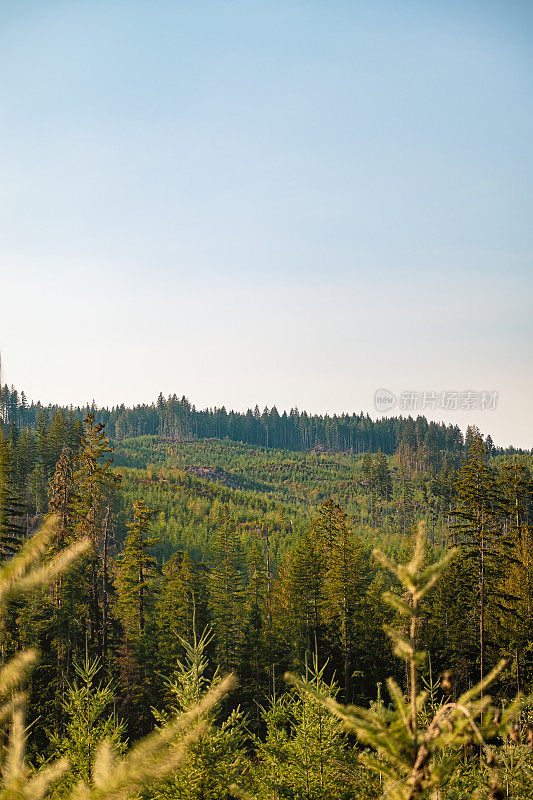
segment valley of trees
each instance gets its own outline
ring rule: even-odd
[[[42,560],[49,565],[68,547],[87,541],[88,549],[64,572],[4,605],[1,629],[2,664],[35,647],[40,657],[28,680],[28,761],[30,772],[67,756],[72,771],[52,784],[50,797],[69,797],[79,781],[98,787],[92,766],[105,740],[127,759],[132,744],[155,731],[165,732],[176,716],[190,711],[231,672],[239,684],[206,711],[206,725],[174,769],[154,777],[142,798],[402,798],[533,797],[533,712],[526,699],[533,691],[532,455],[498,449],[473,426],[463,439],[460,429],[411,418],[372,421],[366,416],[318,417],[303,413],[198,411],[175,398],[132,409],[66,409],[27,404],[23,394],[6,387],[2,394],[2,437],[0,441],[0,532],[3,562],[6,570],[43,524],[53,526]],[[503,659],[488,688],[483,681]]]

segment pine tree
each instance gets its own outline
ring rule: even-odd
[[[290,600],[290,617],[294,625],[294,638],[293,645],[296,650],[297,662],[300,668],[317,653],[322,657],[325,622],[324,615],[326,564],[323,545],[310,531],[303,534],[291,556],[287,572],[288,591]]]
[[[17,477],[18,488],[20,493],[24,499],[28,500],[28,480],[34,466],[37,457],[36,442],[35,437],[29,427],[27,426],[21,430],[15,447],[13,451],[13,458],[14,470]]]
[[[94,786],[93,777],[93,768],[95,757],[100,748],[106,740],[117,755],[123,755],[126,749],[124,739],[125,727],[119,721],[111,709],[115,701],[114,693],[111,682],[96,684],[96,679],[101,667],[99,659],[73,664],[77,678],[69,687],[63,706],[67,720],[64,733],[50,732],[50,748],[53,759],[68,759],[70,769],[54,792],[54,797],[61,798],[68,797],[74,787],[81,781],[90,786]]]
[[[392,478],[387,461],[381,450],[378,450],[375,459],[373,468],[377,493],[380,499],[380,523],[383,527],[383,508],[388,509],[388,504],[391,500],[392,496]]]
[[[533,564],[531,552],[533,542],[531,528],[529,522],[533,498],[533,482],[527,466],[515,456],[510,463],[503,464],[499,471],[498,481],[502,494],[505,507],[505,532],[502,539],[507,554],[511,553],[512,557],[506,559],[506,568],[498,571],[498,582],[508,602],[512,597],[513,615],[502,613],[503,609],[498,609],[500,620],[500,626],[506,630],[509,655],[512,654],[515,673],[517,690],[521,689],[526,676],[522,675],[528,659],[529,645],[533,638]],[[505,602],[505,611],[511,603]]]
[[[34,506],[35,518],[31,523],[34,524],[39,516],[44,515],[47,508],[47,477],[42,463],[38,462],[34,467],[29,477],[28,486],[29,499],[33,501]]]
[[[129,534],[125,541],[123,552],[116,564],[117,608],[127,637],[134,640],[142,637],[146,624],[147,616],[154,603],[155,584],[157,572],[156,568],[157,564],[156,559],[147,552],[160,540],[149,536],[151,529],[151,521],[154,511],[146,507],[143,500],[133,502],[133,521],[127,524]]]
[[[455,685],[458,691],[463,691],[471,685],[473,670],[479,657],[479,632],[478,587],[470,560],[463,558],[459,552],[444,571],[424,608],[425,616],[424,630],[425,644],[431,653],[434,667],[442,671],[447,670],[453,672]]]
[[[405,564],[395,564],[379,550],[374,551],[375,556],[395,577],[402,587],[402,594],[387,592],[383,597],[407,623],[406,627],[388,629],[397,656],[408,663],[408,688],[406,697],[397,682],[391,678],[386,682],[391,701],[390,708],[380,704],[369,709],[341,705],[308,682],[292,677],[292,682],[322,703],[366,749],[359,753],[359,761],[385,780],[383,795],[393,800],[418,800],[429,797],[447,782],[457,766],[458,757],[465,747],[474,742],[484,755],[492,800],[503,797],[495,756],[488,743],[497,736],[508,734],[525,701],[518,699],[503,709],[493,706],[485,690],[505,666],[503,661],[474,687],[466,691],[456,701],[446,700],[432,713],[426,713],[430,694],[420,690],[419,671],[427,655],[417,649],[421,604],[456,554],[454,550],[449,550],[441,560],[428,566],[425,562],[426,538],[424,524],[420,524],[412,560]],[[445,692],[451,691],[450,677],[443,675],[442,687]]]
[[[201,736],[190,747],[182,765],[175,771],[171,778],[158,788],[157,798],[172,800],[178,797],[182,800],[216,800],[230,796],[228,790],[232,783],[246,789],[248,782],[244,776],[248,769],[247,740],[244,715],[239,708],[235,709],[220,723],[217,718],[215,707],[207,717],[208,726]],[[171,699],[166,709],[160,712],[154,709],[154,715],[159,724],[165,724],[171,715],[179,715],[188,712],[204,699],[209,692],[214,690],[222,683],[218,670],[209,678],[209,662],[206,655],[212,636],[210,629],[206,629],[198,639],[195,633],[190,642],[180,637],[179,641],[184,653],[183,659],[178,661],[173,675],[166,683],[167,693]]]
[[[444,522],[449,524],[456,493],[456,472],[445,459],[439,472],[432,480],[430,484],[430,490],[432,495],[437,498],[437,512],[440,517],[441,523],[441,545],[445,546],[445,539]]]
[[[477,562],[479,625],[479,665],[480,679],[483,679],[485,667],[487,591],[491,586],[499,554],[498,547],[501,534],[500,517],[504,507],[495,474],[489,464],[482,438],[478,433],[473,432],[471,437],[468,457],[463,463],[457,479],[457,502],[454,511],[457,521],[454,526],[463,547],[463,556],[469,562]]]
[[[113,451],[105,434],[103,424],[95,424],[94,413],[90,412],[84,421],[84,429],[77,466],[73,476],[75,490],[73,509],[75,518],[74,533],[77,538],[87,537],[92,543],[92,552],[89,558],[87,568],[83,570],[84,587],[79,587],[83,594],[86,606],[85,619],[85,636],[91,651],[99,655],[105,665],[107,657],[108,617],[108,549],[107,545],[110,507],[113,493],[117,485],[117,479],[111,472],[112,459],[107,456]]]
[[[330,498],[318,507],[317,511],[318,515],[313,521],[311,527],[312,532],[324,549],[326,557],[331,557],[339,533],[345,524],[346,518],[344,513],[338,504],[334,502],[332,498]]]
[[[217,533],[213,553],[211,571],[209,577],[209,607],[216,641],[219,663],[225,671],[233,670],[238,664],[238,650],[242,627],[244,588],[244,579],[242,558],[240,550],[240,544],[237,539],[234,522],[230,519],[228,509],[225,508],[222,522]]]
[[[193,562],[188,551],[175,553],[163,566],[161,587],[158,595],[156,617],[159,630],[158,636],[161,647],[161,661],[166,666],[165,674],[175,666],[181,648],[180,637],[189,641],[207,625],[208,618],[207,605],[207,586],[205,565]]]
[[[46,453],[47,459],[46,470],[48,475],[51,475],[55,465],[59,459],[62,452],[67,443],[67,420],[63,411],[60,409],[54,413],[47,433],[47,442]]]
[[[415,517],[415,510],[414,489],[412,481],[407,473],[400,473],[400,496],[399,500],[401,529],[405,537],[413,525]]]
[[[48,413],[44,408],[40,407],[37,422],[37,451],[38,457],[43,473],[45,485],[50,477],[49,472],[49,465],[51,460],[49,456],[48,431]]]
[[[346,781],[348,767],[354,765],[339,723],[326,710],[319,700],[298,684],[293,690],[272,699],[269,705],[261,710],[266,730],[264,738],[255,738],[257,760],[254,769],[258,800],[266,800],[272,798],[299,798],[307,800],[321,800],[325,798],[352,798],[357,795],[358,781]],[[313,669],[306,670],[305,685],[310,686],[318,693],[336,696],[337,688],[335,684],[326,684],[324,677],[324,668],[319,669],[315,663]]]
[[[151,720],[150,705],[160,693],[160,683],[157,673],[157,667],[160,663],[156,642],[154,616],[157,582],[157,561],[147,552],[158,540],[150,536],[153,511],[147,508],[143,501],[133,501],[133,521],[127,524],[129,532],[121,555],[115,563],[116,616],[121,624],[123,635],[117,654],[122,713],[127,723],[129,732],[148,730]]]
[[[374,478],[374,463],[371,452],[367,451],[363,459],[361,470],[361,481],[363,485],[369,493],[370,497],[370,518],[371,526],[375,527],[374,500],[375,481]]]
[[[79,571],[75,568],[66,575],[60,574],[51,586],[51,591],[44,592],[39,598],[33,608],[27,608],[32,617],[31,626],[35,633],[39,635],[39,646],[41,650],[41,673],[46,664],[47,674],[51,676],[45,691],[41,690],[42,699],[53,688],[56,694],[51,703],[51,719],[59,719],[64,709],[64,700],[67,689],[73,650],[76,640],[79,642],[80,636],[76,634],[76,620],[82,610],[77,601],[77,587],[80,581]],[[59,458],[49,488],[49,513],[57,520],[51,544],[45,557],[48,560],[54,557],[68,544],[72,544],[75,540],[72,530],[73,519],[72,506],[74,498],[74,481],[73,477],[74,463],[70,450],[64,449]]]
[[[74,462],[72,454],[69,448],[65,448],[59,457],[49,488],[49,511],[58,517],[58,528],[57,543],[59,547],[67,540],[72,524],[73,518],[74,486]]]
[[[325,565],[323,614],[325,621],[335,633],[343,653],[344,699],[349,700],[352,694],[351,680],[355,646],[361,639],[364,620],[364,597],[367,580],[367,568],[360,543],[352,532],[348,516],[341,507],[330,499],[319,508],[319,519],[313,523],[313,530],[318,534],[322,532],[322,540],[325,545],[324,561]]]

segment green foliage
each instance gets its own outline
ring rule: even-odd
[[[77,490],[73,505],[76,518],[76,536],[87,536],[92,542],[97,553],[100,549],[102,533],[107,506],[110,500],[110,494],[118,481],[111,471],[112,460],[108,456],[112,451],[104,431],[104,425],[95,423],[93,412],[85,418],[83,434],[77,467],[74,473],[73,479]]]
[[[135,639],[141,636],[145,629],[147,616],[153,617],[154,590],[156,578],[156,560],[147,552],[157,543],[157,539],[149,536],[151,529],[151,518],[154,513],[142,500],[133,503],[133,521],[127,524],[129,532],[125,542],[122,554],[116,562],[117,609],[128,639]]]
[[[219,662],[224,670],[234,669],[238,662],[238,649],[241,630],[244,590],[244,570],[243,557],[236,535],[234,522],[230,519],[228,511],[224,510],[214,549],[209,580],[209,604],[216,639]]]
[[[0,797],[6,800],[27,798],[33,800],[39,800],[47,794],[50,784],[66,771],[67,763],[60,760],[32,775],[25,758],[25,714],[27,698],[20,688],[21,684],[38,659],[36,651],[21,651],[0,670],[0,720],[7,743],[1,757],[2,777],[0,781]],[[52,560],[42,564],[36,564],[46,551],[53,535],[54,520],[50,520],[39,533],[27,541],[13,558],[0,566],[0,618],[5,619],[7,602],[12,598],[31,591],[56,578],[88,549],[88,541],[82,541],[64,550]]]
[[[183,800],[213,800],[227,796],[228,788],[234,783],[246,788],[250,781],[246,774],[249,770],[246,742],[245,718],[239,708],[235,709],[221,722],[217,723],[214,707],[207,717],[208,727],[188,749],[187,755],[182,764],[167,782],[156,790],[153,798],[171,800],[178,797]],[[171,698],[168,709],[163,712],[154,711],[155,718],[164,725],[170,715],[177,715],[187,712],[204,698],[207,693],[220,685],[221,679],[218,669],[211,678],[207,676],[209,664],[206,653],[212,634],[207,628],[198,640],[194,634],[191,643],[180,637],[180,643],[185,651],[183,661],[178,661],[175,676],[167,681],[167,690]]]
[[[266,732],[264,738],[256,739],[257,764],[254,769],[257,798],[291,798],[295,800],[320,800],[325,797],[350,798],[361,796],[371,796],[373,780],[359,770],[341,726],[327,711],[317,697],[325,695],[335,698],[338,690],[336,684],[326,682],[324,678],[324,667],[320,670],[315,662],[313,669],[307,671],[305,678],[290,691],[273,699],[262,711]]]
[[[314,798],[351,796],[350,788],[343,790],[347,751],[344,738],[339,725],[312,695],[297,687],[294,690],[272,700],[267,708],[263,710],[263,719],[266,726],[265,740],[256,740],[258,762],[255,772],[259,798],[277,797],[304,798]],[[336,686],[325,684],[322,671],[315,666],[314,674],[308,676],[308,681],[318,692],[336,694]]]
[[[318,650],[323,638],[323,628],[324,586],[326,569],[325,554],[322,546],[310,532],[302,536],[289,561],[287,575],[289,608],[284,611],[289,614],[287,621],[293,629],[295,641],[299,646],[297,652],[303,665],[307,656]]]
[[[296,684],[322,702],[364,746],[370,747],[375,753],[360,753],[360,761],[385,779],[385,795],[394,800],[414,800],[425,797],[445,783],[453,771],[455,754],[471,744],[480,746],[484,754],[490,780],[492,797],[500,796],[498,769],[495,756],[486,741],[508,733],[524,702],[518,698],[503,710],[492,705],[490,696],[485,694],[486,689],[503,668],[504,662],[490,672],[485,679],[453,701],[444,702],[429,719],[425,709],[432,695],[427,691],[419,691],[418,671],[426,656],[415,647],[420,604],[438,580],[447,565],[456,554],[451,550],[439,561],[425,566],[425,528],[420,524],[413,559],[407,564],[396,564],[376,549],[375,556],[397,579],[403,590],[402,594],[387,592],[383,597],[407,623],[407,629],[390,627],[388,632],[394,646],[394,653],[407,664],[409,679],[407,699],[395,680],[389,678],[387,685],[392,704],[390,708],[379,706],[370,709],[350,706],[345,707],[308,684],[295,680]]]
[[[204,727],[198,720],[220,700],[232,685],[232,679],[228,678],[204,696],[200,702],[176,719],[172,719],[160,730],[136,744],[123,758],[118,757],[109,738],[101,741],[95,754],[91,772],[92,785],[83,779],[66,795],[72,800],[116,800],[134,794],[149,784],[160,781],[184,759],[188,745],[202,734]],[[65,774],[69,766],[66,759],[59,759],[32,773],[25,757],[26,733],[24,723],[26,698],[19,687],[27,672],[36,664],[36,653],[31,651],[20,653],[0,671],[0,723],[4,725],[7,738],[1,761],[0,796],[3,800],[39,800],[50,796],[50,786]],[[34,566],[35,562],[46,551],[53,533],[54,521],[50,520],[39,534],[28,541],[14,558],[0,567],[0,607],[4,607],[10,597],[35,588],[53,579],[86,551],[90,542],[84,540],[61,552],[55,559],[39,566]],[[106,690],[99,689],[91,698],[82,690],[80,700],[93,723],[106,698]],[[88,744],[93,738],[89,730],[78,766],[82,771],[87,769],[86,759]],[[86,678],[94,677],[94,668],[89,667]],[[71,742],[64,748],[76,752],[75,745]]]
[[[0,436],[0,553],[3,558],[13,555],[19,547],[25,532],[25,523],[23,519],[23,505],[16,487],[11,445]]]
[[[53,797],[65,798],[80,781],[93,786],[92,771],[96,754],[103,741],[107,740],[117,754],[122,755],[126,748],[123,740],[124,729],[110,709],[114,702],[115,698],[111,682],[96,684],[96,678],[101,666],[98,659],[73,665],[78,678],[69,686],[63,705],[67,720],[63,734],[53,730],[50,735],[50,747],[53,759],[66,759],[70,765],[70,770],[55,789]]]
[[[138,795],[145,797],[227,797],[230,782],[235,792],[275,798],[325,796],[372,800],[383,794],[418,797],[438,790],[440,800],[459,800],[490,784],[523,797],[531,766],[528,720],[522,716],[522,741],[513,738],[510,696],[533,681],[533,663],[530,456],[503,456],[470,429],[464,465],[458,465],[462,446],[455,434],[407,418],[380,452],[381,441],[366,441],[367,455],[336,451],[340,440],[334,426],[326,425],[327,450],[295,450],[287,437],[281,451],[271,447],[286,422],[274,409],[245,422],[269,432],[269,446],[210,439],[194,441],[196,413],[185,401],[159,402],[154,414],[156,436],[119,439],[112,464],[111,446],[100,423],[111,416],[86,408],[84,427],[73,415],[56,409],[20,410],[12,396],[8,406],[17,413],[5,445],[13,494],[25,497],[28,530],[48,508],[56,515],[40,558],[49,583],[34,587],[27,600],[10,601],[2,618],[2,658],[36,645],[41,651],[39,669],[31,671],[30,758],[40,764],[45,728],[57,747],[84,754],[83,717],[75,721],[66,707],[83,683],[73,684],[73,664],[86,654],[101,658],[102,686],[92,685],[85,701],[100,711],[88,750],[100,752],[96,762],[80,754],[84,785],[77,789],[73,777],[57,784],[56,791],[83,797]],[[154,727],[150,706],[161,707],[159,732],[121,759],[105,741],[106,724],[117,725],[102,704],[111,679],[116,690],[115,706],[132,742]],[[506,655],[510,667],[491,684],[499,699],[491,704],[484,690],[469,696],[482,652],[487,665]],[[238,710],[224,704],[228,719],[207,700],[221,685],[217,667],[239,672]],[[85,534],[93,548],[65,574],[53,570],[56,557]],[[119,436],[151,415],[150,406],[133,413],[118,409],[111,422]],[[426,648],[436,674],[453,669],[452,696],[443,689],[451,680],[420,682]],[[412,559],[406,558],[416,520],[427,519],[428,534]],[[288,669],[306,673],[309,686],[286,691],[280,677]],[[218,414],[217,425],[239,437],[239,418]],[[196,703],[210,709],[205,729],[197,728]],[[392,673],[386,706],[375,684]],[[376,564],[369,555],[377,543],[387,554]],[[399,659],[392,657],[382,625],[391,633]],[[453,536],[459,548],[454,558],[445,550]],[[324,709],[324,696],[329,694],[337,719]],[[167,738],[173,712],[181,718]],[[171,761],[176,775],[162,781]],[[341,729],[346,721],[360,741]],[[338,703],[352,700],[360,705],[346,709]],[[198,635],[209,624],[214,638]],[[380,595],[387,590],[390,607],[384,607]],[[479,634],[483,597],[483,647]],[[324,666],[307,669],[312,658]]]
[[[353,670],[362,666],[357,660],[355,649],[356,641],[359,645],[365,638],[365,630],[368,621],[366,611],[365,594],[368,584],[368,563],[359,540],[354,534],[347,515],[341,507],[330,501],[319,508],[322,517],[315,525],[315,530],[321,534],[326,557],[324,618],[327,625],[340,646],[342,652],[344,683],[344,700],[351,700],[351,679]]]
[[[206,626],[208,617],[207,606],[207,582],[205,565],[200,565],[194,562],[187,551],[181,551],[173,555],[162,567],[162,583],[157,602],[156,619],[161,650],[161,659],[167,675],[174,666],[182,649],[181,639],[191,641],[196,634]]]

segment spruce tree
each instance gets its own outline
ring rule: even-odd
[[[383,527],[383,512],[384,506],[386,511],[386,518],[388,518],[388,505],[392,498],[392,479],[386,458],[380,449],[376,454],[373,468],[377,494],[380,499],[380,523]]]
[[[307,800],[321,800],[325,798],[352,799],[362,787],[358,781],[345,780],[349,770],[355,764],[340,725],[327,711],[315,696],[300,684],[291,690],[272,699],[267,707],[261,710],[266,730],[264,737],[255,739],[257,761],[254,765],[254,776],[257,787],[257,800],[266,800],[272,798],[299,798]],[[319,669],[315,662],[313,668],[307,668],[303,682],[318,694],[336,697],[337,687],[334,683],[328,684],[324,678],[324,668]]]
[[[403,626],[386,629],[394,645],[394,653],[408,665],[408,686],[405,694],[396,681],[391,678],[386,683],[391,702],[390,706],[379,705],[369,708],[341,705],[308,682],[291,677],[293,683],[324,704],[365,749],[358,753],[359,760],[384,780],[384,795],[393,800],[419,800],[433,796],[445,784],[460,764],[460,756],[466,746],[473,744],[480,748],[486,767],[491,800],[503,798],[497,760],[489,742],[514,730],[516,718],[525,703],[519,698],[504,708],[494,705],[485,691],[506,665],[503,661],[481,681],[454,700],[446,700],[432,713],[426,713],[431,694],[420,689],[419,671],[426,659],[426,654],[418,649],[421,604],[457,553],[450,549],[440,561],[426,566],[426,529],[420,523],[413,556],[409,563],[396,564],[377,549],[373,553],[380,563],[389,570],[401,586],[401,593],[385,592],[384,598],[406,622]],[[441,687],[446,694],[452,691],[450,675],[444,674]]]
[[[112,459],[108,457],[112,450],[104,431],[104,425],[95,422],[94,413],[90,412],[84,421],[83,435],[76,469],[73,475],[75,490],[73,501],[74,533],[77,538],[88,538],[92,544],[92,550],[86,567],[83,571],[83,585],[79,588],[86,606],[84,617],[85,637],[92,653],[100,656],[105,666],[107,657],[108,619],[108,545],[109,511],[117,481],[111,470]]]
[[[124,739],[125,728],[116,717],[112,709],[115,702],[115,696],[111,682],[96,682],[101,666],[98,659],[73,664],[77,678],[68,687],[67,694],[63,702],[63,709],[67,721],[63,733],[51,732],[50,739],[51,757],[55,759],[68,759],[70,770],[54,791],[54,797],[61,798],[68,797],[74,787],[82,780],[88,786],[94,785],[93,776],[94,761],[100,747],[107,741],[117,755],[123,755],[126,749]]]
[[[157,601],[156,618],[159,631],[158,636],[161,648],[161,659],[165,667],[165,673],[174,668],[181,649],[180,637],[190,641],[206,626],[208,621],[207,600],[207,582],[205,565],[196,563],[191,559],[189,552],[185,550],[172,555],[162,568],[162,579]]]
[[[240,708],[233,709],[222,722],[214,706],[206,719],[208,724],[204,732],[189,748],[183,763],[173,774],[171,778],[158,787],[157,797],[163,800],[216,800],[230,796],[228,790],[234,783],[242,789],[248,788],[249,782],[245,775],[249,768],[247,745],[246,719]],[[170,700],[163,712],[153,709],[156,720],[164,725],[171,716],[187,713],[205,698],[208,693],[220,685],[221,677],[217,669],[209,678],[210,667],[207,652],[212,636],[211,630],[207,627],[199,638],[194,633],[191,642],[179,637],[180,645],[184,654],[178,661],[171,678],[166,681],[166,692]]]
[[[125,541],[122,554],[116,561],[117,609],[127,637],[133,640],[138,639],[142,636],[146,626],[147,617],[153,609],[155,598],[155,585],[157,573],[157,560],[147,552],[160,540],[150,536],[151,528],[151,521],[154,511],[146,507],[143,500],[133,502],[133,519],[127,526],[129,533]]]
[[[133,521],[127,524],[129,531],[122,554],[115,563],[116,615],[122,627],[123,637],[118,652],[119,680],[123,713],[130,733],[148,730],[151,718],[150,705],[160,692],[157,668],[159,654],[155,646],[156,638],[154,619],[157,582],[157,561],[148,551],[158,540],[150,536],[153,511],[147,508],[143,501],[133,501]]]
[[[469,453],[460,470],[457,482],[457,497],[454,512],[457,519],[454,527],[462,547],[462,556],[477,570],[479,637],[479,672],[481,681],[485,673],[487,589],[494,591],[495,575],[498,562],[503,555],[501,548],[501,517],[503,509],[503,500],[494,471],[489,464],[482,437],[474,431],[469,440]]]
[[[324,613],[325,593],[325,582],[327,566],[324,545],[310,530],[303,534],[291,555],[287,572],[287,580],[290,603],[289,615],[294,624],[294,637],[293,646],[296,650],[297,667],[302,668],[306,662],[310,662],[314,653],[323,658],[323,644],[325,629]]]
[[[220,665],[226,672],[237,668],[239,643],[241,637],[244,600],[244,583],[243,562],[240,545],[237,538],[234,521],[230,519],[228,509],[224,508],[223,519],[217,532],[212,557],[212,563],[209,579],[209,607],[215,635],[217,651]]]

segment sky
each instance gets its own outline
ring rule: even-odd
[[[426,0],[281,0],[277,1],[82,0],[0,3],[0,341],[3,381],[46,403],[114,405],[153,401],[159,392],[184,394],[198,407],[305,409],[313,413],[364,411],[376,418],[375,393],[382,388],[392,392],[397,403],[387,414],[419,414],[460,425],[476,424],[498,444],[533,448],[532,400],[533,198],[533,2]],[[458,410],[427,399],[458,391]],[[481,409],[483,393],[497,398]]]

